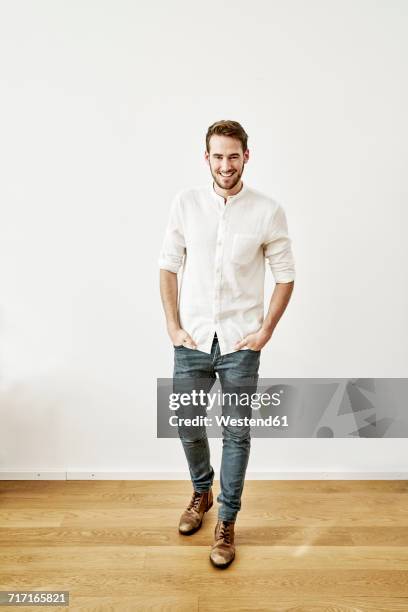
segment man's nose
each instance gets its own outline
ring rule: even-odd
[[[221,170],[224,172],[228,172],[231,168],[230,161],[228,160],[223,160],[221,166]]]

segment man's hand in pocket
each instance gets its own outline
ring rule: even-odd
[[[196,349],[197,345],[188,333],[182,328],[178,328],[177,330],[169,330],[169,335],[174,346],[178,347],[181,346],[192,349]]]
[[[261,327],[261,329],[254,333],[248,335],[240,341],[236,343],[234,347],[236,350],[240,350],[244,348],[248,348],[254,351],[260,351],[266,344],[270,339],[273,333],[265,331]]]

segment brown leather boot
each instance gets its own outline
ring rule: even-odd
[[[190,535],[196,532],[201,526],[204,514],[213,506],[213,496],[211,488],[207,491],[201,493],[194,491],[192,497],[188,506],[181,516],[179,524],[179,532],[185,535]]]
[[[211,549],[210,558],[212,564],[218,568],[224,569],[230,565],[234,559],[235,555],[234,536],[234,522],[219,520],[215,528],[215,541]]]

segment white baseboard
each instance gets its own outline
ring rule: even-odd
[[[0,471],[0,480],[190,480],[188,472],[137,472],[73,471],[62,471],[40,470],[38,471]],[[323,472],[314,471],[294,472],[255,472],[247,471],[246,480],[408,480],[408,472],[374,472],[370,471],[362,472],[337,472],[333,471]]]
[[[14,471],[7,471],[3,470],[5,471],[0,471],[0,480],[67,480],[67,473],[64,471],[53,471],[49,470],[37,471],[22,471],[18,470]]]

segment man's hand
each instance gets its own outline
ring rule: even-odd
[[[270,339],[273,333],[261,328],[257,332],[247,335],[244,339],[240,341],[235,344],[234,348],[238,350],[245,348],[248,348],[255,351],[258,351],[262,349]]]
[[[187,348],[194,349],[198,348],[196,344],[189,334],[182,328],[175,329],[169,329],[168,332],[172,342],[174,346],[183,346]]]

